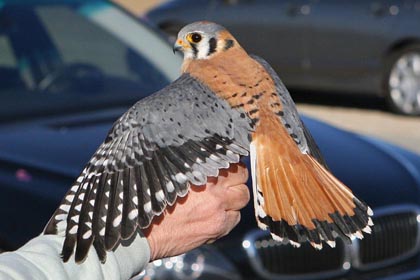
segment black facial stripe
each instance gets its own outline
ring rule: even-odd
[[[190,44],[193,51],[194,57],[195,58],[197,58],[198,50],[196,45],[194,44]]]
[[[232,46],[233,48],[234,42],[234,41],[230,39],[225,39],[225,43],[224,50],[227,50],[231,48]]]
[[[217,47],[217,41],[213,36],[209,41],[209,47],[208,56],[209,56],[215,52]]]

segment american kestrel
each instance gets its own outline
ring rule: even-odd
[[[98,149],[68,192],[46,227],[45,234],[57,234],[65,236],[62,254],[64,262],[68,260],[75,251],[75,262],[83,262],[92,243],[101,260],[105,261],[106,251],[111,250],[122,240],[130,238],[137,230],[148,227],[154,217],[161,214],[167,205],[173,205],[177,198],[188,194],[190,184],[205,185],[208,176],[217,176],[219,170],[240,161],[242,157],[250,154],[255,214],[258,226],[263,229],[269,229],[274,239],[296,245],[307,241],[319,250],[324,242],[333,247],[337,236],[349,241],[353,237],[362,238],[362,231],[370,233],[372,211],[367,205],[355,197],[349,189],[329,172],[311,135],[300,119],[289,93],[273,69],[261,58],[249,55],[223,26],[209,22],[197,22],[185,26],[179,33],[174,49],[184,52],[182,75],[174,82],[152,95],[139,101],[116,121],[102,145]]]

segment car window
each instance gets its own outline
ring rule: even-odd
[[[80,63],[89,65],[106,75],[111,77],[125,79],[129,81],[145,84],[152,83],[161,83],[165,81],[165,77],[159,72],[142,57],[131,50],[124,43],[116,38],[99,26],[94,24],[88,19],[68,8],[62,7],[42,7],[36,9],[40,19],[45,27],[56,49],[61,55],[61,63],[68,65],[76,64]],[[137,68],[133,67],[132,63],[133,61],[142,66]]]
[[[0,67],[11,67],[15,68],[16,66],[16,62],[15,57],[14,57],[12,48],[9,41],[7,37],[3,35],[0,35],[0,54],[1,52],[0,61]]]
[[[170,47],[164,40],[120,10],[108,4],[96,5],[5,5],[0,11],[0,121],[7,121],[11,119],[28,118],[39,115],[59,114],[81,110],[94,110],[113,106],[130,105],[137,100],[161,88],[173,79],[179,68],[179,59],[173,55],[165,65],[160,57],[171,53]],[[121,22],[130,23],[126,30],[119,30]],[[139,37],[134,45],[129,39],[131,34]],[[155,46],[146,45],[153,41]],[[139,47],[138,43],[146,46]],[[153,51],[149,53],[151,46]]]
[[[17,62],[13,53],[13,50],[9,40],[5,35],[0,34],[0,90],[9,88],[22,86],[19,75],[18,69]]]

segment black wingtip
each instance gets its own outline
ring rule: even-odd
[[[70,258],[73,254],[74,249],[75,245],[75,237],[71,236],[67,236],[69,237],[66,237],[63,245],[61,256],[64,263],[68,262]]]
[[[68,262],[72,256],[74,252],[74,244],[72,240],[68,239],[64,242],[63,248],[61,253],[61,257],[64,263]],[[98,257],[102,264],[106,263],[107,255],[103,242],[97,239],[93,239],[93,245],[97,254]],[[83,247],[77,246],[75,254],[75,261],[78,265],[79,264],[83,263],[87,258],[88,257],[89,249],[91,246],[91,244],[88,245]]]
[[[103,242],[104,241],[99,238],[95,238],[93,244],[93,245],[95,249],[99,259],[103,265],[106,261],[107,255]]]
[[[105,235],[105,240],[104,245],[105,243],[105,249],[108,251],[112,250],[115,246],[116,247],[120,239],[120,235],[118,231],[113,229],[108,231],[107,231]]]
[[[75,255],[75,262],[79,264],[84,262],[88,255],[90,249],[93,242],[93,238],[82,240],[80,237],[77,243]]]
[[[55,220],[56,213],[54,213],[50,220],[49,220],[47,225],[46,226],[43,231],[43,234],[48,235],[52,234],[55,235],[58,233],[57,230],[57,228]]]

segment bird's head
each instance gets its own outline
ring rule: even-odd
[[[174,51],[181,51],[184,55],[184,59],[207,59],[223,51],[226,51],[235,46],[239,46],[237,42],[231,34],[222,26],[213,22],[203,21],[188,24],[179,31],[177,39],[174,45]]]

